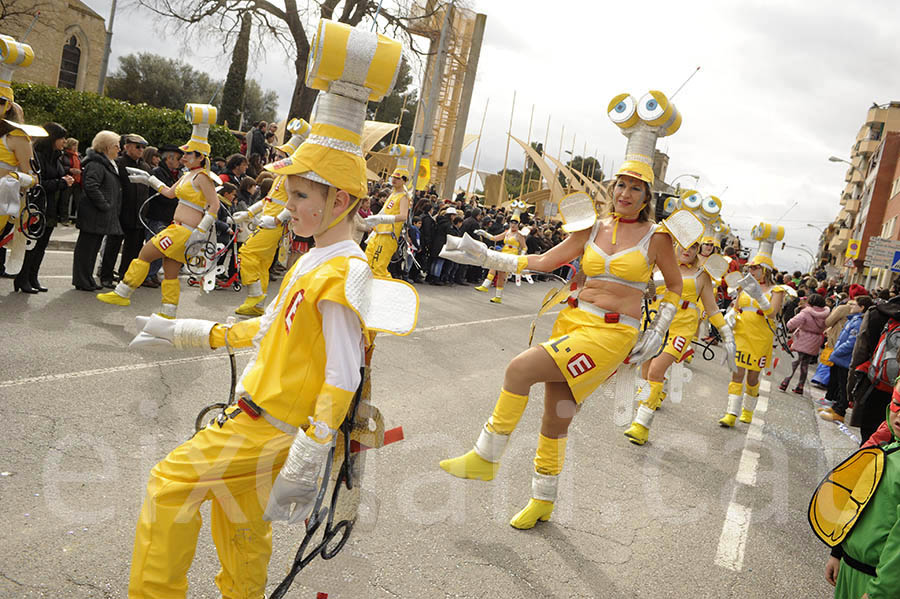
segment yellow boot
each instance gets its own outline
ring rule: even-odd
[[[655,412],[661,403],[662,399],[664,382],[660,381],[649,381],[650,395],[645,401],[640,401],[636,416],[630,427],[626,430],[624,434],[633,444],[640,445],[645,444],[649,437],[649,430],[652,423]],[[638,390],[639,395],[642,390]]]
[[[740,422],[748,424],[752,422],[753,412],[745,409],[742,409],[739,419]]]
[[[130,295],[135,290],[130,288],[126,289],[122,288],[124,285],[121,281],[114,291],[96,294],[96,298],[105,303],[113,305],[126,306],[130,306]]]
[[[467,479],[490,481],[494,478],[499,467],[500,459],[509,439],[509,435],[499,434],[489,430],[489,425],[485,424],[476,442],[474,449],[459,457],[442,460],[438,465],[444,470],[455,477]]]
[[[500,304],[502,303],[502,298],[499,296],[495,296],[489,300],[491,303]]]
[[[487,287],[483,285],[480,285],[473,288],[477,291],[482,292],[487,292],[489,291],[488,287]]]
[[[493,281],[494,275],[489,274],[481,285],[474,288],[477,291],[484,292],[488,292],[489,288]]]
[[[146,278],[151,264],[138,258],[130,263],[125,275],[113,291],[104,293],[97,294],[97,299],[105,303],[113,305],[126,306],[130,305],[130,297],[133,293],[143,282]]]
[[[742,409],[740,419],[742,423],[750,424],[752,421],[753,413],[755,409],[758,399],[759,385],[752,386],[748,384],[745,384],[745,392],[743,398]]]
[[[741,396],[742,386],[741,382],[729,382],[728,404],[725,416],[718,421],[721,426],[730,428],[735,426],[738,411],[741,407],[742,394]]]
[[[258,297],[248,296],[244,303],[243,303],[235,310],[235,314],[254,317],[257,316],[262,316],[264,313],[264,309],[259,305],[264,300],[265,296],[256,296]]]
[[[539,437],[534,463],[534,469],[532,481],[532,496],[525,508],[516,514],[509,523],[512,527],[522,530],[533,528],[538,521],[546,521],[550,519],[558,493],[558,480],[565,458],[567,437],[555,438],[547,438],[542,433]]]
[[[510,525],[516,529],[525,530],[533,528],[538,521],[549,521],[554,507],[555,502],[530,498],[526,507],[516,514],[510,522]]]

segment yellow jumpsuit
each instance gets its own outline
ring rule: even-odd
[[[701,309],[699,305],[699,294],[697,288],[697,280],[701,271],[692,275],[682,276],[683,285],[681,299],[677,307],[676,315],[669,327],[667,340],[663,352],[671,355],[678,361],[690,347],[693,338],[696,332],[700,319]],[[652,311],[657,309],[662,296],[666,290],[665,285],[661,285],[656,288],[657,299],[651,306]]]
[[[269,269],[274,259],[284,232],[284,225],[278,224],[273,228],[269,229],[259,228],[253,234],[241,247],[239,251],[239,269],[243,286],[248,288],[248,295],[252,297],[265,296],[267,292],[269,281]],[[263,215],[267,216],[276,217],[285,209],[287,200],[286,179],[285,175],[278,175],[274,181],[269,194],[263,206]]]
[[[222,566],[215,581],[224,598],[263,598],[271,549],[271,524],[262,519],[272,485],[285,459],[294,438],[262,418],[254,419],[242,412],[221,426],[211,424],[174,450],[153,468],[137,528],[132,559],[129,597],[185,597],[187,590],[187,573],[193,557],[201,521],[199,509],[205,500],[211,499],[211,530]],[[271,416],[293,427],[306,428],[310,416],[336,430],[344,419],[355,391],[340,389],[326,383],[326,352],[319,303],[325,299],[350,308],[344,292],[349,260],[362,260],[344,255],[333,258],[294,279],[293,271],[302,265],[302,260],[293,266],[282,284],[272,314],[237,323],[228,329],[218,324],[210,334],[211,347],[224,347],[226,334],[231,347],[248,347],[263,326],[267,328],[258,343],[257,355],[241,379],[240,390]]]
[[[759,304],[746,293],[742,291],[736,303],[737,316],[734,331],[736,347],[735,363],[740,368],[755,371],[760,371],[764,369],[771,359],[776,324],[772,318],[773,314],[773,307],[766,312],[761,311]],[[771,301],[773,293],[782,289],[779,285],[766,292],[766,297]]]
[[[392,258],[398,247],[398,239],[402,231],[403,222],[397,222],[390,224],[383,224],[375,226],[373,234],[369,238],[366,248],[367,261],[376,277],[390,277],[388,267]],[[405,190],[392,193],[378,214],[383,215],[399,215],[402,200],[409,195]]]

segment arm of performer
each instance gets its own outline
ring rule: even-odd
[[[166,197],[171,199],[175,198],[175,188],[178,184],[171,186],[166,186],[163,182],[153,175],[139,168],[131,167],[125,167],[128,174],[129,182],[137,184],[142,184],[150,187],[158,193]]]
[[[260,219],[260,227],[264,229],[273,229],[281,226],[291,218],[291,213],[286,209],[284,209],[276,216],[263,215]]]
[[[318,488],[318,477],[327,458],[338,428],[345,418],[360,380],[360,368],[363,358],[363,342],[359,319],[350,309],[337,303],[324,300],[317,305],[321,314],[326,354],[325,381],[318,394],[313,416],[309,417],[310,425],[306,431],[298,431],[285,462],[272,488],[264,515],[265,520],[286,520],[291,524],[304,521],[314,504]]]
[[[448,236],[446,243],[439,256],[461,264],[475,265],[502,272],[520,273],[526,269],[549,272],[581,255],[585,243],[590,233],[589,229],[571,234],[562,242],[542,255],[522,255],[508,254],[488,249],[485,244],[472,238],[467,233],[460,237]]]
[[[200,319],[169,319],[156,315],[148,317],[140,316],[136,318],[137,326],[140,331],[128,346],[133,348],[174,347],[180,349],[192,348],[215,349],[228,346],[233,348],[248,347],[252,345],[252,340],[259,330],[260,318],[254,318],[227,325]]]
[[[667,290],[664,294],[657,309],[657,314],[641,335],[633,348],[626,361],[633,364],[639,364],[653,356],[659,351],[671,323],[677,311],[677,305],[680,301],[683,287],[683,281],[674,251],[670,235],[663,233],[658,233],[652,236],[648,253],[648,258],[655,263],[663,276]]]
[[[237,211],[232,216],[233,222],[240,224],[256,218],[263,213],[265,203],[265,199],[261,199],[252,205],[245,211]]]
[[[709,316],[709,321],[712,326],[716,327],[722,337],[726,354],[726,363],[733,372],[737,367],[734,360],[736,351],[736,345],[732,327],[727,323],[725,318],[717,306],[715,298],[714,287],[707,272],[702,272],[699,278],[699,284],[701,289],[700,296],[704,308]]]
[[[372,227],[383,224],[392,224],[406,221],[408,217],[409,207],[409,199],[406,195],[401,199],[400,204],[399,213],[396,215],[374,214],[364,218],[365,223],[368,227]]]
[[[770,304],[770,309],[766,312],[767,316],[773,317],[779,314],[783,305],[785,294],[785,292],[779,290],[772,293],[772,298]]]
[[[31,188],[37,182],[37,178],[32,176],[31,161],[34,156],[30,139],[25,134],[19,135],[12,133],[7,136],[7,144],[15,156],[20,169],[16,174],[17,178],[21,181],[21,189]]]

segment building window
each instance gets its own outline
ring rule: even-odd
[[[76,37],[72,36],[63,48],[59,77],[58,82],[58,87],[74,89],[77,83],[81,52]]]

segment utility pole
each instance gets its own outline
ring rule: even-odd
[[[117,4],[117,0],[112,0],[109,24],[107,30],[105,47],[100,71],[97,94],[104,95],[105,80],[108,68],[109,58],[111,50],[111,44],[113,32],[113,27]]]

